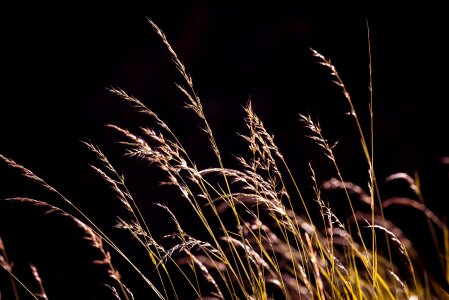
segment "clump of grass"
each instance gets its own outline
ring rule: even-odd
[[[112,264],[109,248],[131,266],[148,286],[148,294],[159,299],[184,299],[194,298],[217,299],[427,299],[433,297],[444,298],[448,293],[422,269],[418,268],[418,257],[412,243],[392,221],[384,219],[383,210],[392,205],[406,205],[420,210],[427,217],[444,269],[448,271],[448,226],[420,202],[401,198],[382,199],[378,188],[374,170],[373,137],[366,138],[350,96],[334,65],[319,52],[312,50],[319,63],[329,69],[337,85],[341,87],[358,131],[369,172],[366,190],[345,180],[333,151],[334,147],[326,138],[319,124],[311,116],[299,115],[300,119],[310,131],[310,138],[317,143],[334,166],[336,177],[319,184],[313,166],[309,165],[315,199],[305,199],[304,185],[296,181],[284,156],[250,102],[245,107],[247,133],[241,135],[248,145],[249,154],[237,157],[240,169],[226,167],[212,129],[205,114],[201,100],[185,67],[159,27],[151,21],[149,22],[168,50],[183,80],[177,87],[187,98],[186,104],[200,119],[216,160],[210,168],[200,169],[176,135],[162,119],[140,101],[119,88],[111,88],[111,92],[130,104],[135,109],[156,121],[156,128],[141,128],[139,132],[133,132],[112,124],[107,126],[122,134],[127,156],[148,162],[162,170],[166,176],[164,183],[178,190],[180,197],[191,207],[191,214],[181,218],[194,218],[201,224],[204,234],[187,231],[169,206],[160,204],[159,208],[169,217],[173,225],[173,232],[161,240],[157,240],[121,174],[114,167],[100,148],[89,142],[84,143],[96,156],[99,162],[91,167],[112,189],[128,213],[128,217],[118,219],[116,227],[129,233],[148,255],[154,272],[142,271],[146,269],[133,263],[133,257],[120,247],[70,200],[28,169],[1,155],[3,161],[57,195],[72,209],[71,213],[38,200],[23,198],[8,199],[47,207],[70,218],[83,229],[92,246],[100,250],[103,259],[93,262],[106,265],[116,285],[111,287],[111,295],[119,299],[133,299],[133,295],[123,282],[117,270]],[[322,196],[323,190],[342,190],[350,208],[349,219],[341,220]],[[17,284],[25,286],[14,274],[13,269],[0,239],[0,265],[10,276],[15,296],[19,298]],[[45,286],[35,268],[30,268],[40,288],[38,293],[27,291],[37,299],[46,299]],[[354,196],[367,206],[367,212],[358,211],[353,207]],[[418,197],[422,199],[419,189],[410,177],[402,176],[408,181]],[[311,205],[316,205],[321,213],[318,217],[310,213]],[[369,118],[373,118],[371,97]],[[384,249],[380,247],[380,242],[387,245]],[[445,246],[438,245],[442,239]]]

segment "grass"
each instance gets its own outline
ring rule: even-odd
[[[166,47],[183,81],[176,85],[186,98],[186,106],[198,116],[215,158],[210,168],[200,169],[170,127],[142,102],[118,88],[109,89],[136,110],[156,122],[156,128],[142,128],[137,133],[112,124],[107,125],[123,136],[122,144],[127,148],[126,155],[159,168],[166,175],[163,183],[178,191],[179,196],[190,208],[189,215],[177,216],[169,205],[158,204],[159,213],[165,213],[172,226],[172,232],[161,239],[156,238],[126,182],[99,147],[87,141],[85,146],[98,158],[92,169],[109,185],[128,213],[128,217],[118,219],[116,227],[129,233],[148,257],[145,266],[133,262],[138,260],[120,246],[96,223],[94,218],[88,216],[73,202],[33,172],[9,158],[0,155],[1,160],[17,172],[38,183],[61,200],[61,206],[55,206],[40,200],[22,197],[9,198],[3,201],[28,203],[72,220],[83,232],[84,237],[102,256],[92,263],[106,266],[111,282],[109,286],[111,296],[120,299],[134,299],[133,292],[126,286],[127,278],[122,278],[111,259],[124,261],[141,279],[141,283],[147,287],[148,297],[163,299],[398,299],[443,299],[449,297],[448,291],[442,287],[449,282],[449,241],[447,225],[426,207],[419,186],[413,178],[403,173],[391,175],[387,180],[404,180],[417,198],[382,198],[378,185],[374,165],[374,151],[372,83],[370,81],[370,121],[369,136],[365,136],[359,117],[346,86],[332,62],[316,50],[311,50],[312,54],[330,73],[334,81],[342,90],[357,131],[368,171],[366,189],[345,180],[333,150],[335,146],[327,140],[318,122],[308,115],[299,115],[299,119],[309,131],[309,138],[322,148],[322,153],[334,166],[335,178],[319,183],[313,165],[309,163],[310,183],[298,183],[284,156],[250,102],[244,108],[247,133],[241,135],[249,150],[246,156],[237,156],[240,169],[227,167],[190,76],[166,37],[156,24],[149,22]],[[384,218],[384,210],[397,205],[410,207],[419,211],[426,217],[445,275],[445,282],[438,282],[422,265],[414,245],[394,223]],[[39,299],[47,299],[45,284],[35,266],[31,265],[30,270],[36,284],[28,284],[15,274],[13,263],[8,259],[7,246],[0,240],[0,265],[7,274],[16,300],[23,294]],[[338,190],[342,192],[340,201],[346,201],[350,211],[348,218],[341,219],[330,206],[322,192]],[[200,224],[197,231],[186,230],[184,217]],[[355,208],[354,200],[367,207],[364,211]],[[313,199],[306,198],[306,191],[312,185]],[[312,213],[317,208],[319,215]]]

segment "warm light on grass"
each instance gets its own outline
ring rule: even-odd
[[[74,210],[70,213],[38,200],[23,198],[7,199],[43,206],[56,213],[65,215],[83,229],[92,246],[100,250],[103,259],[92,262],[106,265],[116,285],[110,287],[112,295],[119,299],[133,299],[133,295],[114,266],[108,248],[113,252],[114,259],[123,259],[137,272],[148,287],[148,296],[163,299],[187,299],[184,297],[218,299],[426,299],[430,295],[443,299],[448,293],[436,282],[427,279],[426,271],[419,269],[415,263],[418,258],[411,243],[393,222],[384,218],[383,209],[393,205],[406,205],[422,212],[429,221],[429,228],[437,246],[446,278],[449,283],[449,237],[447,225],[442,221],[421,202],[406,198],[381,199],[374,172],[373,143],[372,85],[370,81],[370,137],[366,138],[350,95],[334,65],[319,52],[312,50],[313,56],[330,71],[336,84],[342,89],[359,136],[368,171],[367,190],[345,180],[333,150],[336,145],[327,140],[319,123],[309,116],[300,115],[301,120],[310,132],[309,137],[321,147],[325,158],[331,160],[336,177],[320,184],[315,175],[320,172],[310,164],[311,180],[306,184],[297,182],[284,156],[250,102],[244,108],[247,132],[241,135],[249,148],[249,155],[238,156],[239,169],[226,167],[201,101],[183,64],[163,33],[153,22],[149,22],[167,49],[184,82],[176,85],[186,97],[186,105],[198,116],[216,159],[209,168],[200,169],[170,127],[142,102],[117,87],[109,90],[157,123],[157,128],[142,128],[138,133],[112,124],[107,125],[121,134],[129,157],[151,163],[165,173],[164,183],[178,190],[180,198],[189,204],[192,214],[188,216],[177,216],[167,204],[157,206],[168,217],[173,226],[173,233],[161,240],[156,240],[123,176],[119,174],[103,152],[91,142],[84,143],[97,157],[98,162],[90,166],[110,186],[130,217],[118,219],[116,227],[129,233],[148,255],[148,264],[152,265],[154,273],[147,273],[148,267],[139,266],[126,248],[121,248],[95,223],[94,218],[86,215],[72,202],[34,173],[10,159],[0,155],[2,161],[57,195]],[[40,288],[37,292],[31,291],[15,275],[4,246],[0,239],[0,265],[10,276],[16,299],[22,286],[37,299],[46,299],[45,285],[34,265],[30,268]],[[350,209],[349,220],[341,220],[321,196],[323,190],[341,189]],[[189,232],[182,227],[180,218],[196,219],[203,227],[206,236],[199,238],[196,232]],[[353,207],[354,193],[370,210],[369,215],[358,211]],[[422,197],[412,178],[396,174],[386,180],[407,179],[418,198]],[[312,186],[315,199],[305,199],[303,190]],[[405,263],[396,265],[391,258],[393,252],[398,253]],[[311,215],[310,209],[314,204],[319,210],[320,216]],[[384,252],[377,246],[380,241],[389,246]],[[179,290],[180,282],[191,290]]]

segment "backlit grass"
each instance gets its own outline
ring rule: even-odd
[[[149,22],[166,47],[182,79],[177,86],[186,99],[186,107],[195,113],[202,123],[202,128],[209,141],[208,145],[215,158],[206,169],[199,168],[171,127],[142,102],[117,87],[110,90],[137,111],[156,121],[156,128],[142,128],[137,133],[112,124],[108,125],[123,136],[121,143],[127,146],[126,154],[131,159],[137,159],[164,172],[163,183],[178,191],[179,200],[190,205],[189,215],[176,215],[168,204],[158,204],[158,213],[166,215],[173,232],[162,239],[156,239],[150,229],[150,225],[126,184],[125,177],[119,173],[99,147],[87,141],[84,145],[98,157],[91,167],[112,189],[129,217],[118,219],[116,229],[127,231],[148,256],[147,260],[153,271],[149,273],[148,266],[136,265],[134,256],[121,247],[96,224],[94,216],[88,216],[69,199],[33,172],[9,158],[0,156],[4,163],[58,196],[70,210],[65,210],[36,199],[18,197],[1,200],[21,202],[44,207],[53,213],[65,215],[81,228],[93,247],[101,251],[102,259],[91,262],[106,265],[114,284],[110,286],[110,295],[120,299],[133,299],[133,291],[127,288],[127,278],[122,278],[112,260],[124,260],[141,278],[141,283],[147,286],[148,298],[171,299],[429,299],[443,299],[448,297],[447,291],[419,263],[419,256],[410,240],[394,224],[394,220],[386,220],[382,211],[394,205],[404,205],[421,211],[427,220],[448,282],[449,275],[448,247],[449,242],[447,225],[425,206],[419,187],[411,177],[403,173],[391,175],[387,180],[405,180],[416,195],[417,200],[406,198],[383,199],[378,187],[374,164],[372,94],[370,98],[370,129],[363,129],[349,93],[335,66],[319,52],[312,50],[311,54],[328,70],[346,98],[348,110],[358,133],[367,168],[366,188],[363,188],[345,180],[333,150],[336,145],[327,140],[319,123],[308,115],[298,115],[299,119],[309,131],[309,138],[322,148],[323,158],[331,161],[336,176],[324,182],[318,182],[313,164],[303,166],[310,171],[310,181],[306,183],[296,181],[287,161],[270,133],[256,113],[250,101],[244,108],[247,131],[241,136],[248,146],[247,153],[236,156],[240,168],[227,167],[192,80],[185,67],[163,33],[153,22]],[[16,300],[24,293],[37,299],[47,299],[45,287],[37,268],[31,265],[30,270],[40,290],[33,290],[15,274],[13,264],[8,258],[6,245],[0,241],[0,265],[9,275],[10,281],[2,284],[11,286]],[[350,210],[348,219],[342,219],[334,213],[321,192],[340,189],[344,196],[337,201],[348,203]],[[201,225],[201,234],[183,229],[181,218],[193,219]],[[359,211],[354,208],[353,201],[361,201],[368,209],[369,213]],[[306,198],[304,190],[312,187],[314,194],[312,199]],[[320,212],[319,217],[309,211],[312,207]]]

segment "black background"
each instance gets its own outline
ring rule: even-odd
[[[107,87],[119,87],[143,101],[173,128],[200,167],[217,166],[195,114],[183,108],[183,97],[173,83],[181,81],[165,48],[145,18],[150,18],[162,28],[192,76],[206,113],[228,165],[236,165],[232,154],[245,154],[244,143],[235,133],[245,131],[243,106],[250,98],[269,131],[273,133],[290,166],[300,181],[307,180],[309,160],[315,166],[319,181],[336,175],[319,149],[304,137],[306,133],[298,119],[298,113],[309,113],[322,124],[324,132],[330,141],[340,140],[336,154],[345,179],[366,187],[368,172],[352,119],[346,115],[348,105],[339,88],[332,84],[328,70],[319,65],[309,49],[316,49],[332,60],[346,84],[364,126],[368,128],[369,85],[367,19],[370,27],[373,71],[375,135],[375,167],[379,180],[394,172],[419,173],[426,202],[441,218],[445,216],[447,169],[439,160],[449,154],[448,127],[446,112],[448,68],[446,38],[448,31],[447,21],[433,11],[417,8],[410,12],[383,14],[341,14],[331,9],[312,13],[298,5],[265,5],[255,4],[217,5],[168,3],[163,6],[111,7],[102,11],[86,7],[51,8],[30,7],[5,10],[2,28],[0,127],[0,153],[28,167],[69,198],[110,232],[115,220],[122,210],[107,188],[87,166],[96,161],[79,140],[89,140],[99,145],[124,174],[155,231],[169,218],[150,203],[165,202],[182,212],[182,201],[165,189],[160,193],[158,186],[161,174],[141,162],[122,158],[123,148],[114,143],[121,137],[103,124],[112,123],[132,129],[153,124],[139,115],[107,91]],[[18,265],[34,261],[41,270],[50,298],[65,299],[70,296],[89,299],[88,287],[97,288],[81,266],[83,248],[69,224],[66,232],[58,217],[40,217],[41,212],[29,207],[4,202],[0,208],[0,233],[11,256]],[[35,197],[66,208],[57,198],[20,176],[13,169],[1,164],[0,197],[24,196]],[[396,222],[403,225],[420,217],[401,211]],[[112,233],[133,252],[132,241],[124,235]],[[140,284],[133,282],[129,286],[138,292]],[[66,291],[62,297],[54,286]],[[123,267],[130,279],[134,276]]]

